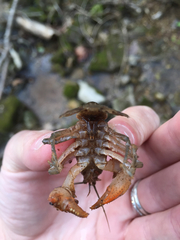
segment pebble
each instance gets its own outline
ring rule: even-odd
[[[85,103],[87,103],[93,101],[99,103],[100,103],[105,101],[105,97],[101,94],[96,91],[96,89],[92,87],[87,83],[81,80],[78,81],[79,86],[80,90],[79,88],[78,95],[78,99]]]

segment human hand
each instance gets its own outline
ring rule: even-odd
[[[47,199],[50,192],[56,187],[61,185],[70,167],[66,165],[60,175],[55,175],[51,176],[46,172],[49,167],[47,162],[51,157],[51,147],[42,144],[42,139],[49,137],[51,135],[46,131],[24,131],[17,134],[9,141],[5,151],[0,177],[0,239],[5,240],[22,240],[81,239],[112,239],[117,240],[166,239],[179,239],[180,206],[178,206],[180,199],[178,193],[180,182],[178,171],[180,152],[178,144],[179,133],[178,124],[180,120],[180,112],[176,116],[158,128],[159,120],[157,116],[150,108],[141,106],[128,108],[124,112],[131,116],[130,118],[116,117],[111,120],[109,125],[117,131],[129,136],[132,143],[140,146],[138,150],[139,160],[144,163],[144,167],[136,171],[134,182],[143,178],[139,184],[138,189],[138,197],[144,209],[151,214],[140,218],[132,207],[130,199],[130,190],[121,197],[109,204],[105,205],[106,212],[109,220],[111,231],[109,231],[102,209],[91,211],[87,219],[81,219],[71,214],[57,211],[49,205]],[[93,190],[87,198],[88,189],[86,185],[76,185],[76,194],[82,208],[87,211],[90,206],[98,199]],[[102,181],[97,183],[97,188],[101,196],[112,179],[112,174],[104,171],[101,177]],[[67,141],[56,146],[58,157],[73,141]]]

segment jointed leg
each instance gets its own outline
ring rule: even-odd
[[[60,166],[58,166],[56,150],[55,149],[55,144],[56,144],[69,140],[73,138],[75,138],[79,137],[78,131],[81,125],[77,124],[76,125],[67,129],[58,131],[51,134],[50,138],[43,139],[42,143],[43,142],[45,144],[50,144],[51,146],[52,153],[51,162],[49,162],[50,166],[49,174],[59,174],[62,169],[62,167]]]
[[[124,164],[124,157],[123,157],[119,154],[110,150],[103,148],[96,148],[95,151],[98,155],[103,154],[101,155],[109,156],[117,160],[123,164]],[[130,167],[132,165],[128,162],[127,161],[126,166]]]
[[[80,146],[81,146],[81,142],[79,141],[75,141],[77,142],[72,143],[64,152],[57,161],[57,157],[55,149],[55,145],[53,144],[51,145],[52,149],[52,160],[53,161],[49,162],[50,166],[50,169],[47,171],[52,175],[60,173],[63,168],[62,162],[66,160],[69,156],[73,155],[73,153],[75,153],[76,148]]]
[[[113,137],[115,139],[116,143],[120,142],[121,143],[122,141],[125,142],[125,149],[124,162],[127,162],[130,149],[131,144],[128,136],[118,133],[109,127],[106,127],[105,130],[108,134],[109,135]]]
[[[66,178],[62,186],[63,188],[68,189],[71,193],[73,197],[76,197],[75,192],[74,185],[74,181],[75,179],[78,175],[80,173],[87,167],[88,163],[81,165],[80,164],[76,164],[70,169]]]
[[[137,146],[133,144],[131,144],[129,138],[126,136],[122,134],[116,132],[112,129],[108,127],[107,126],[105,130],[108,131],[109,134],[108,134],[104,136],[104,139],[108,140],[108,142],[106,142],[102,145],[112,150],[113,151],[118,152],[123,155],[124,155],[124,160],[123,165],[124,163],[124,169],[126,169],[130,176],[133,176],[136,168],[140,168],[144,165],[139,161],[137,159],[137,155],[136,150],[137,152]],[[129,160],[133,161],[132,162],[129,168],[129,164],[130,164]],[[121,142],[125,142],[125,145]],[[116,156],[115,158],[117,159]],[[124,153],[125,151],[125,155]],[[105,146],[106,145],[108,146]]]

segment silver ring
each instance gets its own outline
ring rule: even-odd
[[[132,188],[131,193],[131,202],[133,207],[140,216],[144,216],[149,215],[149,213],[145,211],[143,207],[142,207],[138,198],[137,189],[138,185],[140,181],[140,180],[136,182]]]

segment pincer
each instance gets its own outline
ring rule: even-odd
[[[77,216],[82,218],[86,218],[89,214],[83,210],[83,209],[78,206],[78,200],[74,199],[72,196],[70,191],[69,190],[62,187],[57,187],[59,188],[55,188],[50,194],[48,200],[50,205],[52,205],[58,210],[64,211],[65,212],[69,212]]]
[[[125,193],[129,188],[131,184],[131,181],[132,177],[123,169],[121,172],[117,173],[116,177],[113,179],[111,183],[107,188],[105,192],[98,200],[94,205],[90,207],[91,210],[96,209],[103,205],[111,202]]]

